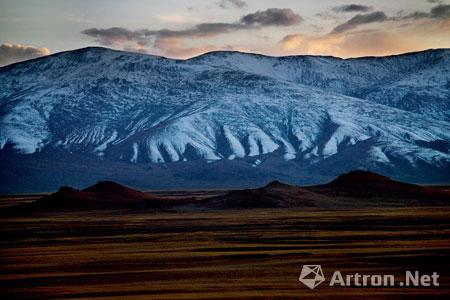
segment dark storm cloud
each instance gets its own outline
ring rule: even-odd
[[[376,11],[376,12],[365,14],[359,14],[355,16],[346,22],[342,24],[339,25],[333,29],[332,33],[342,33],[348,31],[357,27],[357,26],[367,24],[381,22],[388,20],[388,18],[384,12],[380,11]]]
[[[187,29],[181,30],[170,30],[168,29],[154,30],[143,29],[139,30],[129,30],[125,28],[115,27],[105,29],[91,28],[82,31],[83,34],[95,38],[98,43],[109,46],[130,42],[135,43],[141,46],[145,46],[149,44],[152,39],[178,38],[195,37],[204,37],[213,36],[225,33],[241,30],[260,28],[270,26],[290,26],[298,24],[303,20],[301,16],[295,13],[290,9],[269,8],[269,9],[245,15],[237,22],[231,23],[201,23]]]
[[[148,44],[148,39],[146,38],[147,34],[147,30],[140,30],[132,31],[124,28],[118,27],[111,27],[113,28],[102,29],[94,28],[90,28],[82,31],[83,34],[93,37],[102,45],[112,45],[118,42],[123,42],[132,41],[138,44],[143,46]]]
[[[45,48],[39,48],[31,46],[9,43],[5,43],[0,46],[0,66],[8,65],[12,63],[26,60],[50,54],[49,49]]]
[[[172,30],[164,29],[156,31],[152,31],[146,30],[147,36],[153,36],[163,38],[169,38],[198,37],[204,37],[216,35],[246,28],[243,25],[238,23],[200,23],[188,29],[184,30]]]
[[[246,15],[241,18],[240,23],[243,24],[253,26],[289,26],[297,24],[303,21],[302,17],[294,12],[290,9],[270,8],[264,11],[258,11],[254,13]]]
[[[219,7],[226,9],[227,8],[242,8],[247,6],[247,4],[245,1],[239,0],[220,0],[222,1],[218,2]]]
[[[450,5],[446,5],[442,4],[432,8],[430,12],[430,17],[433,18],[450,18]]]
[[[341,13],[354,12],[367,12],[373,9],[371,8],[373,7],[359,4],[348,4],[346,5],[342,5],[334,7],[331,9],[335,12]]]
[[[185,30],[175,30],[163,29],[154,31],[145,29],[137,30],[131,30],[119,27],[105,28],[107,29],[90,28],[82,31],[82,33],[91,37],[95,38],[98,43],[108,46],[120,44],[125,44],[129,42],[142,46],[147,46],[153,39],[170,38],[199,37],[204,37],[211,36],[238,30],[244,28],[243,24],[235,23],[203,23],[195,25],[195,26]]]
[[[381,11],[377,11],[372,13],[362,14],[358,14],[349,20],[344,23],[339,25],[333,29],[332,34],[341,33],[351,30],[355,28],[360,25],[368,24],[373,23],[378,23],[388,21],[399,21],[411,19],[421,19],[425,18],[432,19],[450,19],[450,5],[443,4],[439,4],[439,5],[432,7],[429,12],[421,12],[417,11],[407,15],[394,17],[387,17],[385,13]]]
[[[419,19],[423,18],[440,19],[449,19],[450,17],[450,5],[442,4],[430,8],[432,9],[428,12],[415,12],[403,17],[403,19]]]

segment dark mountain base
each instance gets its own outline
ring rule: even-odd
[[[78,188],[89,186],[99,181],[108,180],[143,190],[161,190],[174,189],[181,190],[192,189],[253,188],[265,185],[275,180],[294,185],[311,185],[322,184],[330,181],[340,174],[362,168],[386,175],[404,182],[425,184],[432,183],[447,184],[450,180],[450,173],[446,172],[450,166],[440,169],[424,164],[413,170],[409,167],[392,169],[377,165],[366,165],[354,158],[350,165],[331,164],[332,160],[311,165],[298,160],[286,162],[279,157],[278,153],[269,154],[262,157],[217,161],[208,163],[204,161],[177,162],[165,164],[135,164],[124,162],[101,159],[91,154],[69,154],[63,150],[54,149],[50,151],[44,151],[30,155],[19,155],[10,150],[0,150],[0,194],[14,194],[52,192],[63,186],[71,186]],[[261,159],[261,165],[253,166],[256,159]]]

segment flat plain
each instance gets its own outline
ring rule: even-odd
[[[65,211],[25,214],[1,214],[0,219],[0,233],[2,237],[0,244],[0,286],[2,298],[21,299],[105,299],[109,298],[138,299],[379,299],[414,299],[435,298],[450,299],[450,208],[409,208],[334,210],[302,209],[256,209],[180,212],[165,211],[157,212],[133,210]],[[439,273],[439,287],[329,287],[328,282],[335,269],[345,274],[395,274],[397,280],[403,280],[405,271],[418,271],[422,274]],[[327,280],[312,291],[297,280],[303,264],[320,264]],[[10,204],[16,201],[25,201],[27,197],[1,199]]]

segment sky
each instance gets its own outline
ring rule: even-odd
[[[215,50],[231,50],[257,53],[276,56],[309,54],[314,55],[330,55],[344,58],[366,56],[380,56],[410,52],[433,48],[450,48],[450,0],[354,0],[345,1],[317,0],[190,0],[160,0],[156,1],[132,0],[0,0],[0,66],[57,52],[91,46],[100,46],[129,51],[140,52],[174,58],[185,59]]]

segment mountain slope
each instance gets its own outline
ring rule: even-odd
[[[306,172],[316,176],[312,182],[355,168],[366,168],[410,180],[441,182],[450,179],[450,75],[450,50],[434,50],[383,58],[366,58],[345,60],[329,57],[300,56],[279,58],[233,52],[214,52],[184,61],[98,48],[85,48],[0,68],[0,145],[2,158],[30,155],[42,160],[40,153],[65,153],[74,164],[81,164],[90,157],[96,157],[108,168],[117,163],[148,166],[163,164],[168,169],[161,172],[170,177],[170,186],[191,186],[195,183],[185,183],[211,167],[205,161],[221,167],[218,175],[202,175],[202,179],[227,185],[231,176],[220,176],[232,166],[251,174],[254,167],[264,174],[261,178],[249,180],[250,185],[277,178],[291,178],[292,183],[301,183]],[[0,171],[3,177],[11,173],[26,173],[27,165],[15,166],[5,163]],[[145,187],[145,183],[138,180],[138,186]]]

